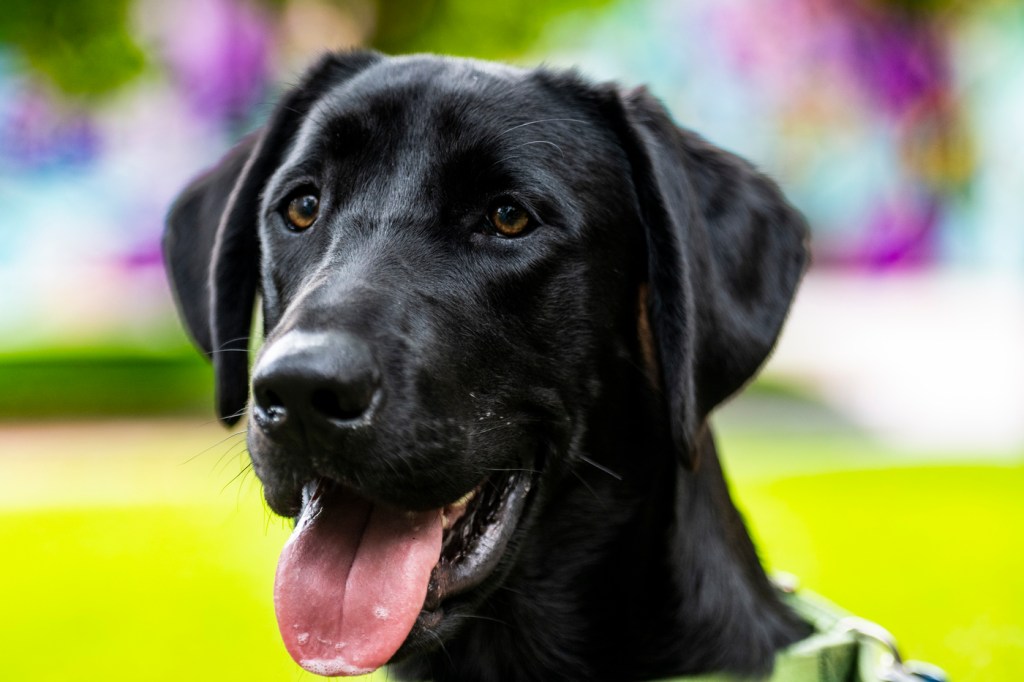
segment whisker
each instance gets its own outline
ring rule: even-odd
[[[451,617],[462,619],[466,619],[487,621],[496,623],[504,626],[508,626],[508,622],[497,618],[475,614],[451,614]]]
[[[554,147],[559,153],[564,160],[565,154],[561,147],[555,143],[550,141],[544,140],[537,140],[523,143],[511,149],[518,149],[522,147],[530,145],[545,144]]]
[[[614,478],[619,481],[623,480],[622,476],[616,472],[608,468],[603,465],[592,460],[584,455],[580,454],[578,456],[580,460],[590,465]]]
[[[284,528],[290,533],[293,529],[292,519],[288,517],[284,517],[279,515],[270,508],[266,500],[265,496],[261,494],[260,499],[264,515],[264,523],[265,521],[264,532],[265,537],[269,532],[269,527],[272,522],[277,521],[280,527]]]
[[[246,472],[250,470],[252,466],[251,462],[246,465],[222,487],[221,491],[222,493],[227,490],[228,487],[237,481],[244,476]]]
[[[236,508],[241,508],[241,496],[247,479],[251,481],[250,476],[255,477],[255,475],[251,460],[242,470],[242,474],[236,492]]]
[[[568,122],[584,124],[587,122],[583,120],[572,118],[549,118],[547,119],[539,119],[516,125],[504,131],[497,136],[500,137],[514,130],[525,127],[537,124],[551,122]]]
[[[489,167],[489,169],[492,169],[507,162],[518,159],[523,157],[520,155],[508,155],[494,161]]]
[[[519,596],[524,596],[527,594],[525,591],[512,588],[506,585],[502,585],[499,589],[510,593]]]
[[[245,415],[248,409],[248,404],[239,410],[231,414],[223,416],[223,419],[236,419],[241,417]],[[221,420],[219,419],[214,419],[206,422],[207,425],[215,423]]]
[[[180,465],[188,464],[207,452],[231,439],[246,435],[246,430],[241,430],[230,434],[221,439],[204,449],[193,455],[179,464]]]
[[[571,473],[593,494],[596,499],[602,499],[600,495],[596,491],[575,469],[570,469]]]
[[[227,467],[230,460],[229,458],[227,464],[224,459],[232,457],[238,459],[243,453],[247,453],[247,447],[244,442],[240,442],[234,444],[219,457],[217,462],[214,466],[214,470],[219,474],[223,472]]]
[[[237,419],[245,416],[248,409],[247,405],[234,413],[224,416],[224,419]],[[202,422],[202,426],[208,426],[222,422],[220,418],[214,418]]]
[[[500,468],[482,467],[481,470],[485,471],[503,473],[522,473],[537,474],[538,470],[530,468]]]
[[[237,343],[241,341],[249,342],[250,336],[246,335],[223,341],[218,347],[217,349],[214,349],[210,352],[219,352],[225,350],[227,345]]]
[[[424,628],[424,631],[431,635],[437,642],[441,650],[446,656],[450,663],[454,665],[454,662],[449,651],[447,649],[444,642],[440,636],[436,633],[429,629]]]
[[[518,425],[516,423],[505,421],[494,425],[489,428],[476,430],[476,435],[481,435],[493,432],[500,429],[512,427]]]

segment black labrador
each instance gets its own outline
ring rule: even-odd
[[[763,570],[726,486],[706,420],[709,412],[750,380],[773,347],[807,260],[805,223],[772,182],[745,161],[676,126],[660,103],[642,89],[626,92],[564,73],[426,56],[388,58],[368,51],[326,55],[285,95],[265,125],[184,190],[169,214],[164,246],[173,289],[187,328],[215,365],[219,417],[229,425],[248,412],[248,449],[271,510],[297,520],[276,572],[275,607],[286,648],[303,668],[324,675],[358,674],[389,663],[403,680],[641,680],[714,670],[754,676],[770,671],[775,651],[807,635],[809,627],[784,606]],[[253,364],[250,396],[247,349],[258,295],[265,340]]]

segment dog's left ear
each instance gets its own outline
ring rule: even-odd
[[[210,170],[193,181],[178,197],[167,216],[163,247],[167,270],[177,307],[196,345],[213,361],[215,376],[217,409],[220,419],[228,425],[236,423],[245,409],[248,396],[248,343],[259,274],[258,206],[264,185],[278,164],[304,117],[325,92],[378,61],[381,56],[372,52],[359,51],[326,55],[305,73],[302,81],[283,96],[264,127],[241,142]]]
[[[179,314],[194,342],[213,362],[217,389],[216,405],[221,420],[230,425],[237,421],[247,399],[247,348],[257,284],[258,245],[254,222],[256,215],[234,208],[251,198],[240,179],[251,174],[253,151],[260,145],[262,134],[258,132],[250,135],[230,150],[217,165],[190,183],[171,207],[163,240],[165,264]]]
[[[647,244],[648,314],[655,343],[672,434],[682,462],[688,469],[696,465],[696,444],[709,412],[753,377],[775,344],[807,261],[807,226],[801,214],[787,202],[777,185],[741,158],[713,146],[695,134],[677,127],[663,106],[642,88],[627,94],[616,94],[613,114],[630,163]]]

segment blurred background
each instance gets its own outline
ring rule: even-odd
[[[776,178],[812,224],[814,259],[783,338],[762,378],[715,417],[727,468],[767,564],[895,633],[907,655],[942,665],[957,680],[1020,680],[1024,674],[1024,532],[1024,13],[1016,0],[524,0],[520,2],[450,0],[4,0],[0,17],[0,542],[0,680],[314,680],[291,663],[278,641],[270,597],[274,565],[288,528],[261,506],[258,484],[248,470],[242,433],[222,431],[213,421],[211,372],[180,331],[165,282],[159,246],[163,215],[179,188],[261,120],[276,96],[324,49],[367,45],[392,53],[423,51],[577,68],[588,77],[649,85],[683,125],[752,160]]]

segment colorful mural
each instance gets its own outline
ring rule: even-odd
[[[60,3],[48,0],[0,19],[0,289],[0,319],[4,319],[0,352],[11,354],[30,347],[113,343],[156,348],[181,345],[163,283],[158,245],[165,208],[186,180],[257,123],[269,100],[322,48],[365,44],[500,57],[526,64],[578,65],[587,75],[649,85],[684,124],[752,159],[776,176],[812,221],[817,267],[871,274],[953,268],[1024,273],[1024,145],[1024,8],[1013,2],[902,2],[826,0],[727,0],[526,3],[526,12],[501,2],[488,9],[464,0],[427,4],[385,0],[341,3],[312,0],[96,3],[88,0]],[[42,51],[37,43],[48,38],[58,49]],[[482,38],[479,25],[501,27]]]

